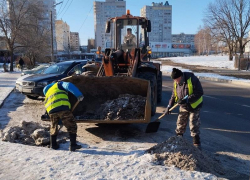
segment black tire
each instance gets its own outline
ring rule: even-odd
[[[142,72],[138,74],[138,78],[145,79],[150,81],[151,91],[151,116],[155,115],[156,111],[157,101],[157,85],[156,74],[152,72]]]
[[[162,72],[160,71],[158,75],[157,82],[157,101],[159,104],[162,100]]]
[[[34,96],[26,95],[26,97],[33,100],[37,100],[39,96]]]

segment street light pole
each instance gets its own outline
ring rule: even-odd
[[[54,44],[53,29],[53,15],[52,10],[51,8],[50,14],[51,18],[50,16],[51,20],[51,61],[54,62]],[[56,6],[57,5],[61,4],[62,2],[62,1],[52,6],[52,8]]]
[[[53,37],[54,39],[53,34],[53,24],[52,13],[52,9],[50,13],[51,17],[51,61],[54,62],[54,48]]]

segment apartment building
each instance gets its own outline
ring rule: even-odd
[[[109,18],[119,16],[126,14],[126,4],[125,0],[106,0],[104,1],[94,1],[94,20],[95,40],[95,48],[98,48],[96,47],[101,46],[103,50],[104,49],[107,47],[109,47],[110,41],[110,34],[106,34],[105,32],[105,28],[106,22]]]
[[[149,34],[149,41],[154,42],[166,42],[171,43],[172,25],[172,5],[169,5],[168,1],[164,2],[166,3],[160,2],[162,3],[155,3],[153,2],[151,6],[145,6],[141,9],[140,14],[143,17],[147,17],[150,21],[151,19],[151,31]]]
[[[80,44],[79,33],[77,32],[70,32],[70,50],[73,51],[79,51],[80,49]]]
[[[56,20],[55,27],[56,33],[56,37],[57,51],[60,52],[67,52],[69,51],[70,43],[70,28],[68,24],[62,20]]]

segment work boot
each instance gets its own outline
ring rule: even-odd
[[[200,151],[201,149],[201,144],[199,135],[195,135],[193,138],[193,145],[199,149]]]
[[[69,133],[70,139],[70,146],[69,150],[71,151],[75,151],[76,149],[80,149],[83,147],[80,145],[76,144],[76,134],[73,134]]]
[[[59,148],[59,145],[57,143],[57,135],[51,135],[50,138],[50,148],[55,149],[55,150]]]

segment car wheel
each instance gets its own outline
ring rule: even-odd
[[[39,96],[35,96],[27,95],[25,96],[30,99],[37,100]]]

